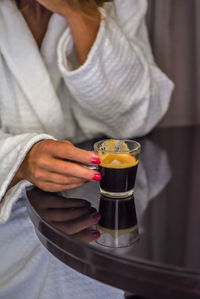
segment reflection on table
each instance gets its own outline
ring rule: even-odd
[[[89,243],[96,240],[98,244],[110,247],[124,247],[129,246],[137,240],[139,235],[138,232],[137,220],[135,206],[134,197],[130,197],[125,199],[112,199],[101,196],[99,204],[99,214],[89,201],[75,198],[67,198],[55,193],[50,193],[44,192],[34,187],[34,188],[28,191],[27,193],[31,206],[38,215],[43,221],[48,223],[53,227],[74,238]],[[39,232],[43,233],[42,225]]]
[[[134,196],[127,198],[117,199],[113,199],[102,196],[100,196],[99,211],[101,218],[97,225],[97,229],[101,232],[100,238],[97,239],[97,243],[104,246],[117,248],[130,246],[139,239],[137,220],[135,206]]]
[[[61,195],[54,193],[50,193],[42,191],[34,187],[34,188],[28,191],[27,195],[32,206],[41,218],[45,221],[66,234],[74,238],[88,243],[93,241],[97,239],[100,235],[96,228],[95,224],[99,221],[100,217],[95,208],[92,207],[90,203],[86,200],[74,198],[67,199]]]

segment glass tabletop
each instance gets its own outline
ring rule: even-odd
[[[57,194],[50,194],[34,188],[28,191],[28,207],[30,215],[40,239],[50,251],[63,261],[78,270],[79,268],[74,261],[80,259],[84,249],[84,255],[81,260],[95,267],[95,260],[98,256],[106,258],[108,262],[117,261],[115,266],[110,268],[113,273],[116,265],[141,265],[159,269],[159,271],[172,271],[179,274],[200,275],[200,219],[199,215],[200,199],[200,191],[199,187],[200,181],[200,159],[199,155],[200,149],[200,127],[184,127],[180,128],[159,129],[144,138],[138,139],[142,146],[142,151],[136,181],[134,196],[126,199],[110,199],[100,196],[98,183],[87,183],[83,188]],[[90,217],[97,211],[102,215],[97,225],[92,224]],[[100,237],[94,242],[89,234],[97,229],[101,233]],[[92,149],[94,139],[79,145],[81,148]],[[72,263],[63,257],[63,251],[75,256]],[[98,275],[90,275],[93,277],[99,279]],[[72,252],[77,248],[77,254]],[[59,249],[62,253],[55,253]],[[90,261],[92,255],[94,262]],[[122,260],[122,264],[116,264]],[[73,244],[72,249],[69,244]]]

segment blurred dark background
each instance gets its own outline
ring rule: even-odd
[[[160,67],[172,80],[176,86],[169,110],[163,120],[161,121],[160,126],[177,126],[200,124],[200,102],[199,98],[200,94],[200,86],[199,82],[200,76],[200,35],[198,30],[200,27],[200,0],[148,0],[149,6],[147,17],[147,22],[153,53],[157,63]]]

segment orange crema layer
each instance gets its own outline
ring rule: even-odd
[[[136,160],[136,158],[132,156],[128,153],[127,154],[111,153],[103,155],[99,153],[99,155],[98,155],[101,160],[100,166],[108,168],[127,168],[135,166],[138,164],[138,160]]]

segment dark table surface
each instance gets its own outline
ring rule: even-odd
[[[142,152],[138,170],[132,210],[126,208],[126,204],[121,202],[120,211],[124,209],[120,219],[129,219],[132,212],[132,225],[122,222],[122,233],[118,230],[114,231],[112,223],[106,217],[116,220],[116,203],[105,202],[101,210],[102,218],[100,222],[101,227],[106,227],[105,231],[116,246],[120,244],[119,239],[128,232],[125,228],[134,225],[134,220],[138,228],[135,232],[135,241],[129,246],[119,248],[103,246],[95,242],[89,243],[81,233],[73,235],[73,223],[66,222],[59,225],[44,215],[44,210],[58,211],[57,206],[59,201],[82,198],[86,200],[98,210],[101,203],[98,183],[90,183],[79,189],[61,194],[51,194],[35,189],[29,191],[27,205],[29,214],[34,225],[36,233],[43,245],[54,255],[63,262],[80,272],[105,283],[148,298],[200,298],[200,127],[165,128],[156,130],[145,138],[138,139],[142,146]],[[79,146],[90,150],[95,140],[91,140]],[[40,202],[43,202],[42,209]]]

